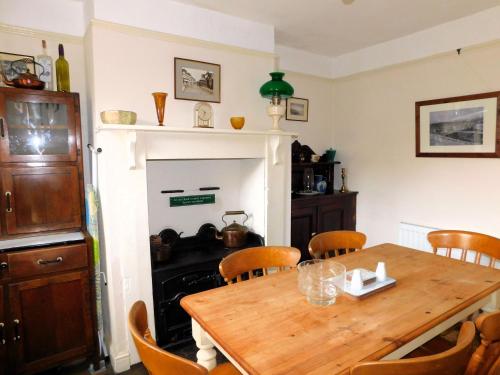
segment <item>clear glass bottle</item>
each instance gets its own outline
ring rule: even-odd
[[[56,61],[55,66],[56,64],[56,73],[57,87],[57,91],[70,92],[69,62],[65,59],[64,54],[64,48],[62,44],[59,44],[59,57]]]
[[[53,90],[53,61],[51,57],[47,53],[47,48],[46,41],[42,39],[42,46],[43,50],[42,54],[36,56],[36,60],[43,68],[43,69],[37,65],[37,69],[41,69],[38,73],[41,80],[45,82],[45,90]]]

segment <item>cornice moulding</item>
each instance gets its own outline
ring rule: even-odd
[[[16,26],[0,23],[0,32],[5,33],[33,38],[38,39],[42,39],[60,42],[62,43],[83,44],[83,37],[76,36],[35,29],[28,28]]]
[[[213,42],[172,34],[121,24],[95,19],[90,20],[90,27],[96,27],[114,31],[126,34],[138,36],[171,42],[207,48],[217,49],[236,53],[269,58],[275,58],[275,53],[260,51],[219,43]]]

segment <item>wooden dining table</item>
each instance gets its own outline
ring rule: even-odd
[[[359,300],[345,295],[338,297],[334,305],[320,306],[309,304],[297,288],[297,270],[276,273],[187,296],[180,303],[192,318],[194,337],[198,347],[198,362],[209,369],[215,367],[215,346],[244,374],[348,374],[351,367],[362,361],[400,358],[487,304],[492,294],[500,289],[500,270],[477,265],[391,244],[383,244],[332,259],[345,265],[347,269],[362,268],[374,270],[379,261],[385,262],[388,276],[396,279],[396,286]]]

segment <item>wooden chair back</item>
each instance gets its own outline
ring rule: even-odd
[[[499,356],[493,365],[488,373],[488,375],[500,375],[500,356]]]
[[[479,375],[494,374],[496,370],[500,375],[500,311],[490,313],[486,313],[479,316],[476,320],[476,326],[480,333],[481,342],[473,354],[470,360],[467,368],[466,375]]]
[[[436,255],[439,249],[446,249],[446,257],[451,257],[452,250],[457,248],[460,252],[460,260],[465,261],[469,251],[475,251],[474,263],[480,264],[482,255],[486,255],[490,258],[489,267],[495,267],[496,260],[500,260],[500,239],[494,237],[479,233],[465,231],[449,230],[441,230],[428,233],[428,240],[433,248],[434,255],[435,253]]]
[[[338,231],[332,231],[320,233],[314,236],[310,241],[308,246],[310,255],[314,258],[328,258],[331,256],[339,256],[341,251],[345,251],[346,253],[362,249],[366,242],[366,235],[360,232],[344,230],[340,230]]]
[[[270,268],[275,268],[279,271],[295,267],[300,259],[301,254],[299,250],[293,247],[271,246],[263,246],[257,247],[249,248],[234,252],[222,260],[219,265],[220,272],[224,279],[228,284],[232,284],[234,279],[239,282],[247,278],[251,279],[260,275],[267,275]]]
[[[136,301],[132,307],[129,313],[128,325],[132,335],[136,348],[143,363],[150,375],[168,375],[172,374],[199,375],[204,375],[208,374],[207,369],[193,362],[165,351],[158,347],[155,341],[152,337],[148,325],[146,305],[143,301]]]
[[[462,324],[456,346],[444,352],[434,355],[416,358],[390,361],[378,361],[361,363],[355,366],[351,370],[351,375],[420,375],[424,374],[429,375],[463,375],[471,354],[473,341],[475,336],[475,328],[472,322],[468,321]]]

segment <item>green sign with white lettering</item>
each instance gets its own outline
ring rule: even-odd
[[[174,197],[170,197],[170,207],[177,207],[194,205],[213,204],[215,203],[215,194],[206,194],[202,195],[180,196]]]

